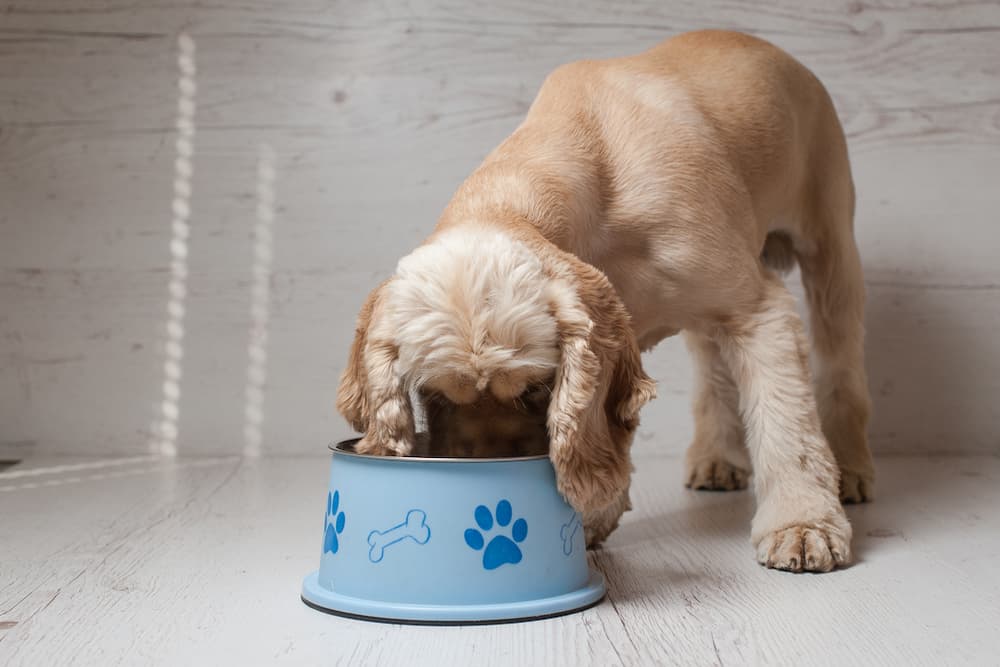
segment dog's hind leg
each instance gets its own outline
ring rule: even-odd
[[[841,472],[841,502],[863,502],[873,497],[874,469],[867,437],[867,428],[871,406],[864,363],[864,312],[865,292],[861,262],[853,233],[854,193],[846,151],[842,141],[833,144],[840,146],[814,165],[812,194],[803,212],[801,235],[796,241],[796,252],[809,309],[817,403],[823,431],[834,453]]]
[[[840,498],[844,502],[864,502],[873,496],[874,468],[867,438],[867,427],[870,411],[870,400],[864,363],[864,285],[860,260],[849,219],[832,219],[821,227],[825,236],[813,245],[814,250],[797,254],[810,313],[817,403],[823,431],[833,451],[841,472]],[[828,211],[817,215],[829,216],[834,214]]]
[[[694,405],[695,435],[685,458],[685,485],[692,489],[731,490],[746,488],[751,469],[750,459],[745,445],[743,423],[740,415],[738,390],[715,342],[704,335],[689,331],[683,334],[696,365],[698,378]]]

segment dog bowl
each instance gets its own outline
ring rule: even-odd
[[[438,624],[484,623],[534,619],[570,613],[597,604],[606,593],[603,577],[588,567],[581,517],[557,493],[554,470],[546,456],[499,459],[468,459],[375,457],[352,452],[354,440],[334,445],[326,507],[320,568],[304,579],[301,599],[312,607],[337,614],[374,620]]]

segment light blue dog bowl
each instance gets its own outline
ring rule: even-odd
[[[546,456],[499,459],[392,458],[355,454],[350,441],[331,447],[333,453],[319,569],[304,578],[302,601],[315,608],[341,615],[383,621],[436,624],[465,624],[528,620],[570,613],[597,604],[606,593],[603,577],[588,567],[581,517],[557,493],[553,467]]]

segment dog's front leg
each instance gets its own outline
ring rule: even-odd
[[[794,571],[827,571],[850,562],[851,529],[838,498],[839,472],[832,452],[823,435],[809,377],[808,354],[802,323],[796,312],[793,297],[776,278],[764,278],[763,297],[756,309],[740,318],[734,318],[718,342],[739,388],[741,409],[754,471],[754,487],[758,505],[750,533],[759,562],[773,568]]]

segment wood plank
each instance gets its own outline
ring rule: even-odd
[[[0,325],[8,327],[8,346],[0,356],[1,391],[0,418],[12,440],[38,439],[52,451],[78,452],[77,431],[82,423],[93,440],[88,450],[105,454],[142,452],[159,399],[160,374],[158,351],[163,339],[155,325],[164,316],[159,299],[167,279],[160,273],[121,275],[115,272],[88,272],[85,279],[44,277],[47,308],[40,308],[38,292],[30,286],[35,277],[17,278],[14,288],[0,279],[0,298],[10,306]],[[918,285],[881,278],[869,282],[867,363],[875,406],[871,435],[876,450],[886,452],[997,452],[1000,425],[993,401],[976,398],[997,396],[1000,365],[995,332],[1000,326],[1000,289],[988,286]],[[314,453],[348,431],[332,408],[336,383],[354,327],[349,315],[330,320],[330,304],[339,304],[345,314],[357,309],[374,276],[276,274],[272,310],[276,313],[269,344],[269,380],[265,391],[264,448],[267,452]],[[181,395],[181,449],[209,453],[238,453],[246,378],[249,300],[231,298],[247,288],[230,279],[205,277],[192,288],[187,326],[187,369]],[[660,385],[660,397],[645,409],[636,447],[679,453],[690,439],[691,364],[680,340],[670,340],[645,357],[647,369]],[[11,340],[11,331],[24,332],[19,341]]]
[[[997,502],[1000,461],[995,457],[897,457],[879,459],[880,497],[874,504],[850,508],[858,561],[852,568],[827,575],[793,575],[765,570],[754,564],[748,538],[752,501],[747,493],[701,493],[682,490],[679,458],[643,455],[635,477],[635,507],[594,561],[609,579],[610,598],[594,609],[564,618],[523,624],[457,628],[400,627],[339,619],[307,609],[297,598],[302,575],[316,566],[319,546],[318,519],[325,491],[327,459],[270,459],[251,464],[230,459],[200,459],[112,461],[92,461],[48,459],[0,473],[0,503],[5,509],[0,597],[0,663],[189,664],[193,661],[444,665],[577,664],[890,664],[989,663],[995,654],[994,629],[1000,622],[1000,573],[990,565],[997,558],[1000,519],[984,509]],[[28,479],[52,485],[9,490]],[[19,469],[32,474],[12,479]]]
[[[788,49],[816,71],[834,95],[849,136],[859,194],[857,229],[869,279],[869,361],[876,404],[873,440],[882,451],[1000,451],[994,406],[998,398],[996,323],[998,287],[995,175],[1000,172],[1000,4],[902,1],[642,3],[421,2],[404,4],[303,1],[290,6],[242,1],[147,3],[136,0],[96,0],[83,6],[61,0],[7,0],[0,10],[0,442],[36,442],[43,453],[140,454],[158,407],[170,237],[177,33],[186,28],[198,45],[198,103],[184,393],[181,399],[183,446],[207,453],[233,451],[243,421],[257,146],[265,141],[276,150],[278,195],[265,426],[268,451],[310,452],[345,428],[329,409],[357,309],[365,294],[425,235],[459,182],[522,117],[545,73],[564,61],[629,53],[683,30],[709,26],[748,29]],[[690,365],[680,344],[671,341],[647,360],[661,384],[661,400],[646,410],[642,441],[679,452],[689,436]]]

